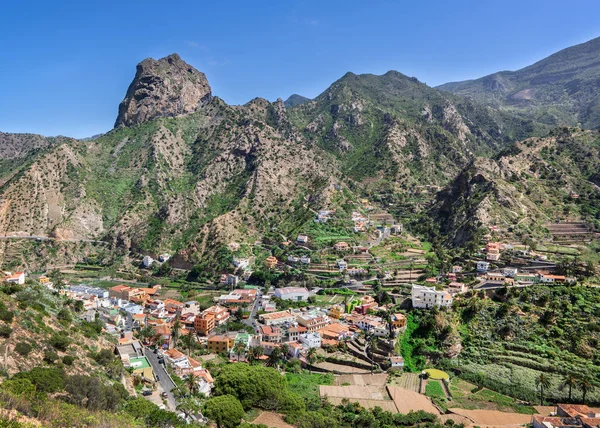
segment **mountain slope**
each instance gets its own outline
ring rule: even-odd
[[[474,80],[448,83],[437,88],[470,98],[496,108],[511,111],[549,125],[578,125],[591,129],[600,128],[600,37],[584,43],[562,50],[532,65],[517,71],[503,71]]]
[[[393,71],[380,76],[348,73],[315,99],[290,110],[291,119],[309,141],[335,155],[343,165],[343,171],[352,179],[365,181],[382,180],[405,187],[416,184],[440,184],[455,176],[476,155],[489,155],[496,149],[511,141],[540,133],[542,129],[531,121],[517,119],[478,105],[466,99],[433,89],[415,79]]]
[[[533,138],[516,143],[508,148],[495,159],[478,158],[458,175],[456,179],[438,194],[435,202],[421,219],[431,227],[450,244],[460,246],[477,236],[482,227],[498,226],[504,230],[521,236],[550,237],[544,225],[558,221],[582,221],[597,229],[600,225],[600,188],[595,184],[600,168],[600,136],[598,132],[564,128],[555,131],[545,138]]]
[[[173,115],[186,89],[175,89],[172,96],[172,86],[159,88],[160,102],[152,107],[143,100],[134,110],[142,115],[124,116],[121,108],[117,122],[123,125],[93,140],[81,141],[68,140],[49,147],[32,161],[29,167],[7,180],[0,188],[0,228],[9,235],[35,235],[67,239],[105,240],[122,250],[179,252],[182,259],[197,262],[203,253],[215,254],[232,241],[253,242],[276,227],[282,234],[289,227],[312,217],[311,206],[329,197],[338,172],[333,157],[317,148],[309,150],[302,137],[289,122],[283,102],[271,103],[258,98],[243,106],[229,106],[217,97],[203,97],[190,113]],[[153,78],[149,68],[137,74],[129,89],[144,86],[135,80],[154,81],[165,76],[171,76],[189,68],[176,62],[173,71],[166,70],[165,60],[159,60],[158,77]],[[127,126],[130,119],[140,124]]]

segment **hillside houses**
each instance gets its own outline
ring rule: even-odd
[[[161,351],[160,355],[164,358],[166,365],[172,368],[175,374],[180,377],[185,378],[191,375],[194,376],[197,386],[197,391],[208,396],[210,395],[212,388],[214,384],[214,380],[209,371],[203,368],[201,364],[196,360],[174,348],[169,350]]]
[[[4,280],[5,282],[19,285],[23,285],[25,282],[26,276],[24,272],[16,272],[12,273],[8,272],[5,272],[7,275]]]
[[[444,307],[449,307],[452,305],[453,299],[450,293],[444,290],[436,290],[435,287],[430,287],[418,285],[413,285],[412,287],[411,294],[412,304],[414,308],[421,308]]]

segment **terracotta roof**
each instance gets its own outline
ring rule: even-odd
[[[186,355],[174,348],[165,352],[166,355],[173,359],[178,359]]]

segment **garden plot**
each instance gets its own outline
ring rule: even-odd
[[[520,426],[531,423],[532,417],[531,415],[516,413],[504,412],[493,410],[470,410],[451,408],[449,411],[456,414],[470,419],[474,424],[480,426],[484,425],[491,426]]]
[[[355,375],[344,375],[336,376],[334,380],[334,384],[338,386],[375,386],[383,388],[385,387],[388,376],[387,374],[383,374],[363,375],[353,374]]]
[[[293,428],[293,426],[289,424],[284,421],[281,415],[271,412],[263,412],[251,423],[256,424],[262,424],[267,426],[271,428]]]
[[[389,394],[396,406],[398,412],[406,414],[412,411],[422,410],[437,415],[441,414],[438,410],[427,397],[416,392],[402,388],[392,386],[388,386],[387,389]]]
[[[328,401],[335,405],[342,404],[345,399],[351,402],[357,402],[362,406],[366,408],[371,408],[378,407],[396,414],[397,410],[395,403],[389,399],[387,392],[383,386],[365,385],[337,386],[320,385],[319,389],[321,398],[327,397]],[[360,382],[365,382],[360,377],[356,379]],[[370,376],[362,376],[361,377],[367,378]],[[380,378],[376,381],[380,382]]]
[[[391,384],[392,385],[418,393],[420,392],[420,386],[421,380],[418,373],[404,373],[398,378],[394,378]]]

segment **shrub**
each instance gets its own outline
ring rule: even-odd
[[[27,379],[34,385],[35,385],[38,392],[52,393],[60,391],[64,388],[64,377],[62,372],[55,368],[50,368],[36,367],[29,371],[17,373],[12,379]]]
[[[55,333],[49,340],[49,344],[58,350],[63,352],[66,351],[71,342],[71,341],[68,337],[63,334],[59,333]]]
[[[107,365],[115,359],[115,355],[110,350],[106,349],[103,349],[96,353],[92,353],[90,356],[99,364],[105,366]]]
[[[44,355],[43,360],[49,364],[54,364],[59,358],[58,354],[54,351],[50,349],[48,349],[44,351]]]
[[[72,365],[75,359],[75,357],[68,355],[67,355],[62,358],[63,365],[64,364],[70,366]]]
[[[0,337],[9,338],[12,333],[12,328],[7,325],[3,325],[1,326],[0,327]]]
[[[21,355],[26,356],[31,352],[32,348],[32,347],[29,343],[25,342],[18,342],[15,346],[15,351]]]

